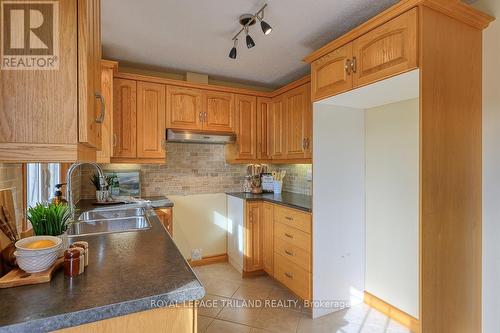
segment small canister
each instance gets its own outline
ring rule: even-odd
[[[71,249],[75,249],[79,251],[80,253],[80,259],[79,272],[81,275],[84,271],[85,267],[85,252],[83,248],[79,246],[73,244],[69,246]]]
[[[74,277],[79,275],[80,273],[80,250],[79,250],[75,248],[71,248],[64,251],[64,274],[69,277]]]
[[[84,241],[78,241],[71,244],[75,246],[75,247],[79,247],[84,249],[85,262],[84,266],[87,267],[89,262],[89,247],[88,242]]]

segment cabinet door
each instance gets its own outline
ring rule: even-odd
[[[274,253],[274,205],[267,203],[262,203],[262,216],[263,234],[262,238],[263,244],[263,269],[272,277],[274,273],[274,259],[273,261]]]
[[[256,97],[245,95],[235,95],[235,121],[236,119],[235,131],[237,136],[236,143],[236,159],[245,160],[256,159],[257,156],[256,151]]]
[[[271,105],[270,126],[270,147],[271,159],[285,159],[285,142],[284,119],[284,115],[285,111],[283,97],[279,96],[272,99]]]
[[[249,272],[263,269],[263,241],[262,237],[263,233],[262,204],[263,203],[257,202],[246,203],[246,213],[244,233],[245,235],[245,250],[244,271]]]
[[[170,128],[192,130],[202,130],[202,125],[203,112],[202,107],[202,94],[200,90],[173,86],[167,86],[167,106],[166,111],[167,127]]]
[[[327,97],[352,89],[353,84],[350,66],[350,62],[352,57],[352,42],[346,45],[337,49],[315,61],[311,65],[311,74],[312,96],[314,101],[320,100]]]
[[[97,101],[97,97],[100,96],[100,33],[100,22],[99,18],[100,12],[100,2],[96,0],[78,0],[78,97],[78,134],[79,142],[92,147],[101,148],[101,123],[103,120],[104,107],[101,100]]]
[[[212,131],[233,132],[234,114],[234,94],[229,93],[205,91],[203,95],[204,114],[203,119],[203,129]]]
[[[285,94],[284,98],[285,102],[285,116],[286,148],[286,159],[303,158],[307,158],[308,142],[310,135],[311,113],[311,104],[308,91],[311,87],[307,84],[296,88]]]
[[[163,143],[166,134],[165,111],[165,85],[146,82],[137,82],[137,158],[162,158],[166,155],[163,147]]]
[[[170,235],[172,238],[173,236],[173,215],[172,208],[158,208],[160,209],[155,209],[155,212],[160,221],[166,230]]]
[[[270,150],[270,137],[271,129],[270,131],[271,109],[271,99],[267,98],[263,98],[259,97],[257,100],[257,159],[261,160],[265,160],[270,159],[271,155]]]
[[[136,103],[137,86],[136,81],[124,79],[114,79],[114,85],[113,87],[114,93],[113,127],[113,138],[114,144],[113,153],[113,157],[120,157],[135,158],[137,150],[136,143],[137,124]]]
[[[355,87],[383,79],[409,70],[417,67],[417,50],[418,46],[417,33],[417,9],[415,8],[401,15],[356,39],[353,43],[353,78]]]

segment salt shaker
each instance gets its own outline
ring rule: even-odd
[[[78,241],[71,244],[75,247],[79,247],[83,249],[84,249],[84,255],[85,259],[84,262],[84,266],[86,267],[88,266],[89,258],[89,247],[88,242],[84,241]]]

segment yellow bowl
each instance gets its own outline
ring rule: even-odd
[[[20,255],[27,254],[25,255],[39,253],[37,254],[45,253],[49,253],[59,249],[61,247],[62,241],[60,237],[50,236],[45,235],[43,236],[35,236],[24,238],[16,242],[15,245],[17,251]],[[37,243],[40,245],[48,244],[50,242],[54,245],[43,247],[33,248],[29,246]]]

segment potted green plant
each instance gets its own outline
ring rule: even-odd
[[[98,175],[97,174],[93,174],[90,178],[91,183],[93,184],[96,189],[96,198],[98,202],[104,202],[108,201],[109,198],[109,194],[108,187],[111,182],[111,177],[107,176],[106,178],[106,182],[108,186],[101,188],[100,179]]]
[[[64,204],[53,204],[53,203],[46,205],[39,203],[34,206],[27,209],[27,220],[31,223],[35,235],[44,235],[55,236],[61,238],[63,246],[60,252],[61,255],[69,245],[67,230],[72,221],[71,220],[71,215],[69,206]]]

